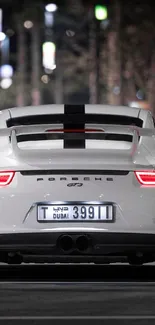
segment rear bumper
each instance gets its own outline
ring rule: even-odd
[[[41,255],[48,254],[56,258],[56,256],[77,256],[75,257],[81,256],[85,257],[92,256],[120,255],[121,256],[127,255],[131,253],[138,252],[151,252],[155,253],[155,234],[124,233],[99,233],[91,232],[73,233],[69,232],[68,234],[64,233],[43,233],[1,234],[0,237],[0,252],[19,252],[22,254],[35,254]],[[72,241],[72,245],[69,249],[64,251],[61,246],[60,241],[63,235],[71,236]],[[88,246],[85,250],[77,248],[77,240],[81,236],[86,236],[88,242]]]

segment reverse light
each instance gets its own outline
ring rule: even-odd
[[[15,172],[13,171],[6,172],[4,171],[5,172],[0,172],[0,186],[4,186],[9,185],[12,181],[15,174]]]
[[[155,171],[136,171],[135,174],[137,179],[141,185],[145,185],[148,186],[150,185],[155,186]]]

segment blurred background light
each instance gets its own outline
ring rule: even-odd
[[[12,84],[12,79],[10,78],[5,78],[1,80],[0,85],[2,89],[8,89]]]
[[[0,41],[4,41],[6,37],[6,34],[2,32],[0,32]]]
[[[106,30],[110,24],[110,20],[106,19],[102,21],[101,22],[100,26],[102,30]]]
[[[9,79],[7,78],[12,78],[13,74],[13,69],[11,65],[5,64],[6,65],[2,65],[0,68],[0,74],[1,78],[7,79],[5,78]]]
[[[144,98],[144,94],[142,90],[140,89],[139,89],[136,94],[136,96],[139,100],[143,100]]]
[[[57,5],[53,3],[49,3],[51,4],[47,4],[45,7],[46,11],[49,12],[55,12],[57,9]]]
[[[120,87],[119,86],[115,86],[113,89],[113,93],[116,95],[119,95],[120,93]]]
[[[0,7],[0,32],[2,32],[2,25],[3,15],[3,11]]]
[[[97,20],[106,20],[108,17],[108,11],[106,6],[100,5],[96,5],[95,8],[95,16]]]
[[[56,48],[55,43],[51,42],[47,42],[43,43],[42,49],[43,53],[43,67],[46,69],[52,70],[55,69],[56,66],[55,61],[55,56]]]
[[[52,27],[54,23],[54,17],[53,13],[49,12],[45,12],[45,26],[50,27]]]
[[[75,32],[72,30],[66,30],[66,34],[68,37],[72,37],[75,36]]]
[[[24,27],[27,29],[31,29],[33,26],[33,22],[28,20],[29,21],[25,21],[24,23]]]
[[[51,69],[45,69],[47,68],[44,69],[45,73],[49,75],[53,73],[53,69],[54,71],[56,69],[56,65],[53,65],[52,71]]]
[[[49,82],[49,77],[47,75],[43,75],[41,78],[42,82],[46,84]]]

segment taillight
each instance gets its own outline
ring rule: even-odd
[[[148,186],[150,185],[151,186],[155,186],[155,171],[136,171],[135,173],[136,177],[140,184]]]
[[[91,129],[88,128],[84,129],[49,129],[44,132],[53,132],[51,133],[55,132],[60,133],[58,132],[71,133],[80,133],[91,132],[89,133],[93,132],[91,133],[96,132],[104,132],[104,130],[102,129]]]
[[[13,178],[15,174],[15,172],[13,171],[6,171],[8,172],[3,171],[5,172],[0,172],[0,186],[5,186],[10,184],[13,179]]]

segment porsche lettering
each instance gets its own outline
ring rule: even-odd
[[[45,181],[46,180],[50,182],[59,181],[78,181],[82,180],[83,181],[92,181],[90,180],[97,181],[102,181],[105,180],[101,177],[93,177],[95,178],[85,177],[81,178],[75,177],[70,178],[70,179],[66,177],[59,177],[61,178],[51,177],[47,178],[39,177],[38,179],[37,177],[37,182]]]

